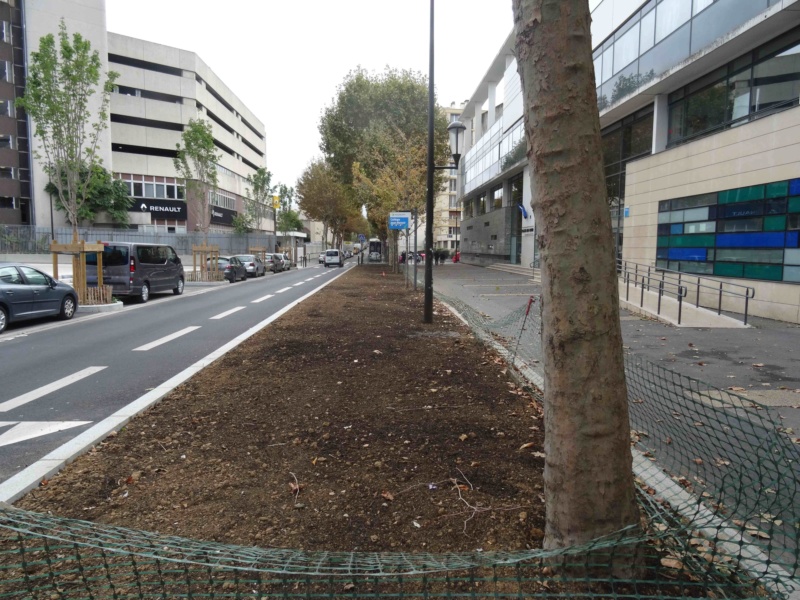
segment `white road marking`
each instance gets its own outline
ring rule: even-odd
[[[274,294],[270,294],[252,301],[251,303],[259,303],[271,298],[274,297]]]
[[[147,344],[134,349],[132,351],[148,351],[156,347],[169,342],[182,336],[201,328],[200,326],[191,326]]]
[[[103,370],[107,368],[106,366],[95,366],[84,369],[73,374],[7,401],[0,403],[0,412],[5,412],[13,409],[35,400]]]
[[[291,288],[292,287],[287,287],[280,290],[276,291],[276,294],[279,294],[290,290]]]
[[[14,426],[0,435],[0,447],[9,445],[38,437],[84,425],[91,423],[91,421],[68,421],[38,422],[0,422],[0,427],[12,425]]]
[[[313,280],[314,277],[313,277],[306,279],[305,282],[309,282]]]
[[[219,320],[224,318],[239,311],[244,309],[245,307],[241,306],[240,307],[236,307],[220,314],[210,318],[209,320]]]
[[[304,284],[304,282],[298,282],[300,283],[293,284],[292,288],[293,287],[297,287]]]

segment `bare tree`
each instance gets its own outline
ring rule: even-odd
[[[200,221],[200,228],[204,235],[204,245],[208,244],[208,233],[210,226],[210,208],[211,196],[216,194],[218,181],[217,164],[220,158],[214,143],[212,129],[210,123],[202,119],[190,119],[182,134],[183,148],[179,143],[176,147],[177,155],[174,161],[175,170],[185,179],[187,194],[187,201],[195,202]]]
[[[630,446],[630,433],[613,244],[603,169],[600,129],[591,52],[590,13],[588,0],[513,0],[518,68],[522,83],[529,164],[532,170],[534,207],[542,259],[543,336],[545,385],[545,485],[546,513],[545,548],[556,548],[574,545],[640,523],[635,501]]]

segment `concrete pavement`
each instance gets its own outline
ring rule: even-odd
[[[641,358],[723,389],[728,389],[764,405],[789,428],[800,434],[800,325],[753,317],[749,319],[750,328],[726,329],[702,327],[677,327],[633,314],[623,309],[620,314],[625,351],[630,355]],[[434,289],[438,292],[461,300],[492,319],[499,319],[525,304],[529,296],[541,294],[541,286],[530,277],[463,264],[448,263],[434,267]]]

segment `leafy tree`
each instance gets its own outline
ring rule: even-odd
[[[128,187],[123,181],[113,178],[110,172],[96,163],[90,170],[85,164],[80,171],[80,179],[89,181],[84,200],[78,208],[77,221],[86,221],[93,222],[99,212],[105,212],[109,214],[114,222],[125,226],[129,221],[128,209],[133,204],[133,200],[129,195]],[[58,193],[58,186],[51,181],[44,187],[47,193],[56,196],[55,207],[67,215],[67,219],[71,218]],[[61,174],[62,184],[66,185],[67,174],[63,170]]]
[[[590,14],[588,0],[512,0],[519,73],[521,77],[529,163],[536,176],[533,180],[534,211],[538,228],[542,263],[542,309],[545,387],[545,501],[546,507],[545,548],[558,548],[581,544],[597,537],[629,527],[635,530],[639,525],[632,471],[629,418],[612,235],[604,178],[599,119],[591,53]],[[623,557],[609,559],[616,573],[630,572],[632,564]]]
[[[318,160],[311,163],[304,171],[297,183],[298,204],[302,211],[312,219],[322,222],[323,226],[323,243],[327,242],[329,231],[334,239],[334,246],[338,243],[349,223],[354,227],[359,227],[363,223],[356,221],[360,213],[347,186],[343,184],[334,168],[326,160]]]
[[[183,131],[182,138],[183,146],[176,144],[177,154],[174,160],[175,169],[185,181],[187,201],[193,202],[196,206],[200,228],[204,235],[204,244],[207,244],[210,225],[210,199],[216,194],[218,182],[217,164],[220,160],[214,141],[210,123],[202,119],[191,119]]]
[[[77,240],[77,227],[92,179],[93,167],[101,162],[97,154],[100,135],[108,125],[108,110],[110,94],[118,73],[108,72],[103,79],[101,58],[97,51],[92,51],[90,42],[76,32],[70,40],[63,18],[59,24],[58,41],[51,33],[39,39],[39,51],[31,53],[24,97],[16,99],[16,105],[27,113],[35,124],[35,135],[43,151],[48,165],[46,169],[57,194],[58,200],[73,228],[73,238]],[[99,90],[100,96],[99,106],[90,106],[91,99]],[[34,155],[41,159],[39,151],[35,150]]]
[[[272,210],[271,205],[272,199],[276,186],[272,185],[272,173],[263,167],[257,170],[255,174],[247,177],[248,186],[245,190],[244,212],[234,217],[234,229],[240,233],[247,233],[260,224],[262,220],[270,215]]]

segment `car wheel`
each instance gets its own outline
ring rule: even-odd
[[[76,302],[74,297],[70,295],[66,295],[62,301],[61,306],[59,317],[64,320],[68,320],[72,318],[76,311]]]
[[[8,322],[7,312],[4,307],[0,306],[0,334],[6,329]]]
[[[183,278],[179,278],[177,285],[173,290],[173,294],[176,295],[182,295],[184,291],[185,284]]]
[[[150,295],[150,288],[148,283],[144,283],[142,286],[140,298],[140,302],[142,303],[146,303],[149,299]]]

